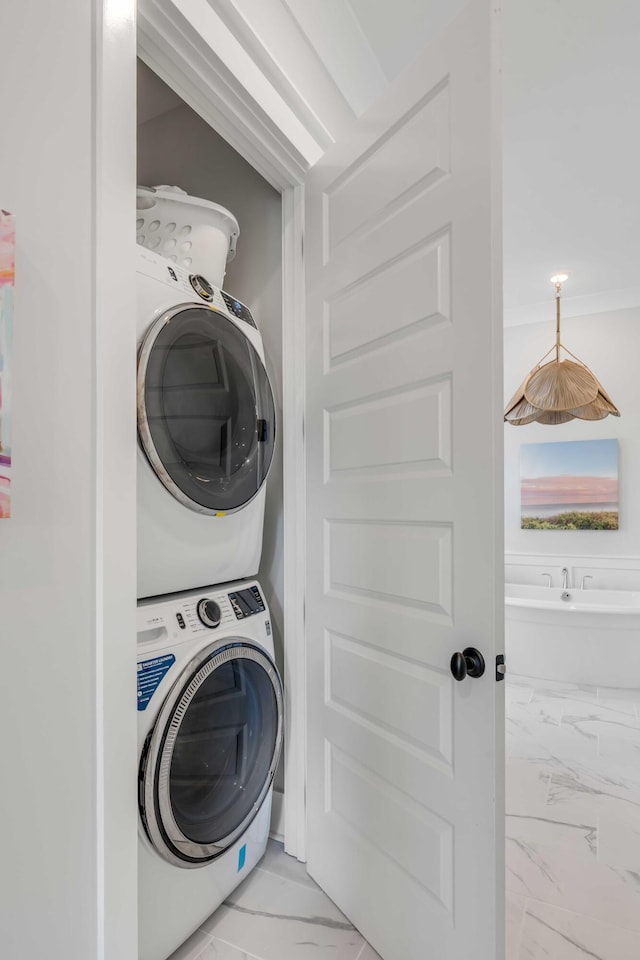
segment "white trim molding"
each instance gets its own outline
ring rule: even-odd
[[[136,9],[134,0],[101,0],[94,5],[93,147],[91,161],[94,166],[94,237],[86,239],[93,247],[94,347],[94,445],[95,627],[94,696],[96,715],[96,834],[98,869],[98,939],[96,960],[132,960],[137,954],[137,896],[138,810],[132,787],[137,775],[137,719],[130,692],[136,643],[136,498],[135,367],[124,359],[136,356],[135,324],[129,322],[135,313],[134,239],[130,224],[135,205],[136,146],[135,141]]]
[[[305,650],[306,520],[305,437],[304,432],[305,407],[304,332],[303,318],[305,305],[303,249],[304,225],[304,187],[284,191],[282,199],[283,232],[283,423],[284,529],[284,635],[285,665],[285,780],[284,804],[286,852],[302,860],[306,859],[306,668]]]
[[[246,51],[317,142],[325,149],[334,141],[345,124],[353,120],[355,114],[318,51],[300,24],[287,0],[216,0],[212,0],[219,15]],[[332,23],[333,38],[335,42],[335,28]]]
[[[285,821],[284,808],[284,792],[274,789],[272,795],[272,803],[270,829],[269,834],[270,838],[283,843],[285,838],[285,832],[284,825]]]

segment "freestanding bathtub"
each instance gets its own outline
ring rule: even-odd
[[[507,584],[505,589],[506,663],[508,674],[612,687],[640,687],[640,592],[620,590],[589,590],[550,588],[525,585]]]

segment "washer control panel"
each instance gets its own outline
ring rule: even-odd
[[[265,605],[257,586],[255,585],[246,589],[233,592],[228,595],[231,606],[235,614],[236,618],[240,620],[265,611]]]
[[[175,618],[175,623],[179,629],[180,635],[184,636],[215,631],[221,626],[229,625],[234,622],[233,609],[227,593],[215,592],[210,594],[185,596],[183,600],[177,600],[169,616]]]
[[[250,617],[261,615],[268,625],[266,603],[263,598],[259,584],[245,581],[226,585],[226,589],[218,586],[176,594],[166,599],[150,598],[138,601],[138,644],[144,646],[148,644],[160,647],[164,641],[168,645],[189,640],[197,636],[204,638],[208,634],[212,640],[225,632],[234,637],[238,622]],[[271,626],[266,626],[268,636]]]
[[[222,616],[221,608],[216,601],[208,598],[204,598],[197,603],[197,613],[200,620],[205,626],[212,629],[217,628],[220,624]]]

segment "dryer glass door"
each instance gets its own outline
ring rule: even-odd
[[[195,866],[209,861],[229,847],[247,828],[257,813],[271,785],[280,753],[283,720],[281,683],[273,662],[262,650],[249,644],[235,643],[216,650],[187,675],[186,682],[172,701],[163,707],[153,734],[144,769],[145,799],[143,814],[149,837],[164,857],[183,866]]]
[[[158,478],[179,501],[197,512],[214,514],[232,512],[242,508],[255,497],[265,480],[272,460],[275,437],[275,411],[272,392],[264,365],[250,341],[234,322],[210,308],[187,305],[168,311],[150,329],[141,345],[138,364],[138,430],[144,451]]]

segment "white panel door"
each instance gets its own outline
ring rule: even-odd
[[[500,236],[498,132],[495,124],[494,13],[486,0],[476,0],[310,172],[306,187],[307,330],[308,560],[307,631],[308,687],[308,870],[386,960],[499,960],[502,956],[503,684],[496,681],[495,656],[503,650],[502,536]],[[471,645],[487,660],[484,676],[455,682],[450,671],[451,655]]]

